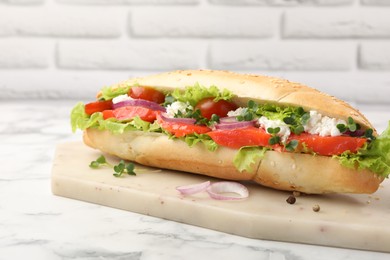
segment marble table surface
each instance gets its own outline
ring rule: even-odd
[[[10,101],[0,100],[1,117],[0,129],[0,259],[166,259],[243,259],[296,260],[329,259],[390,259],[390,254],[366,251],[250,239],[174,222],[56,196],[52,195],[50,185],[51,168],[56,144],[69,141],[81,140],[81,132],[72,135],[69,124],[69,111],[76,101]],[[359,106],[360,110],[370,119],[379,131],[384,130],[390,117],[390,103],[389,106]]]

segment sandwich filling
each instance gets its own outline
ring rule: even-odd
[[[221,146],[238,150],[233,162],[239,171],[253,171],[252,167],[257,159],[263,157],[268,150],[283,152],[308,153],[314,155],[330,156],[339,160],[342,165],[349,167],[361,169],[367,169],[386,178],[390,173],[390,126],[378,137],[374,137],[372,129],[364,129],[350,117],[346,119],[333,118],[320,114],[317,110],[306,111],[301,107],[269,103],[257,103],[250,99],[246,106],[238,106],[234,101],[236,97],[229,91],[212,86],[207,88],[197,84],[181,90],[177,89],[171,92],[163,92],[148,86],[124,86],[116,88],[105,87],[98,95],[98,100],[86,104],[78,103],[73,109],[71,115],[72,130],[94,128],[101,130],[107,130],[115,134],[120,134],[126,131],[134,131],[157,132],[166,134],[168,138],[183,140],[191,147],[199,143],[203,144],[211,151],[215,151]]]

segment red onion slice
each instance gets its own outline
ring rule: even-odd
[[[251,120],[253,121],[238,121],[230,123],[222,123],[216,124],[214,125],[217,130],[229,130],[238,128],[242,128],[252,126],[256,125],[255,124],[256,120]]]
[[[249,196],[249,192],[247,188],[243,185],[237,182],[226,181],[218,182],[211,184],[210,181],[205,181],[207,182],[175,187],[179,192],[184,195],[190,195],[198,193],[205,191],[208,193],[211,198],[218,200],[241,200],[246,198]]]
[[[196,120],[197,119],[189,118],[175,118],[167,117],[169,116],[165,113],[161,113],[160,115],[162,120],[166,122],[177,123],[191,124],[191,125],[195,124]]]
[[[202,183],[196,184],[194,184],[182,186],[176,187],[176,191],[177,189],[181,194],[185,195],[189,195],[198,193],[206,190],[210,185],[210,181],[207,181]]]
[[[114,109],[116,109],[120,107],[129,106],[139,106],[151,109],[152,110],[165,112],[166,111],[165,107],[162,106],[154,102],[146,100],[140,99],[133,99],[131,100],[125,100],[112,105]]]
[[[221,117],[219,120],[220,123],[234,123],[238,122],[235,116],[229,116],[227,117]]]
[[[211,184],[206,190],[211,198],[218,200],[239,200],[247,198],[249,196],[249,192],[247,188],[243,185],[239,183],[235,182],[223,181],[224,182],[219,182]]]

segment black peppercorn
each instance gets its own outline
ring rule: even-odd
[[[290,195],[286,200],[286,202],[290,204],[294,204],[296,202],[296,198],[292,195]]]
[[[315,212],[319,212],[320,210],[320,206],[317,204],[313,206],[313,211]]]

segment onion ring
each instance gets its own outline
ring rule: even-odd
[[[134,99],[130,100],[125,100],[112,105],[114,109],[121,107],[128,106],[139,106],[151,109],[152,110],[165,112],[166,111],[165,107],[162,106],[154,102],[146,100],[140,99]]]
[[[185,195],[189,195],[198,193],[206,190],[210,185],[210,181],[208,181],[201,183],[197,184],[193,184],[189,185],[181,186],[176,187],[176,191],[177,189],[181,194]]]
[[[242,121],[228,122],[230,123],[225,122],[217,124],[214,125],[215,129],[220,130],[229,130],[238,128],[242,128],[252,126],[256,125],[255,124],[256,120],[253,120],[249,121]]]
[[[249,196],[249,192],[247,188],[243,185],[237,182],[228,181],[224,181],[218,182],[211,184],[210,181],[206,181],[206,182],[195,184],[181,186],[175,187],[179,192],[184,195],[190,195],[206,191],[211,198],[217,200],[241,200],[246,198]]]
[[[220,123],[234,123],[238,122],[238,121],[235,116],[229,116],[225,117],[221,117],[219,120]]]
[[[234,182],[224,181],[222,182],[218,182],[213,184],[209,186],[206,190],[211,198],[218,200],[239,200],[247,198],[249,196],[249,192],[247,188],[243,185],[237,182]]]
[[[166,113],[161,113],[160,115],[162,120],[166,122],[175,123],[181,123],[194,125],[196,121],[196,119],[192,118],[174,118],[168,117]]]

